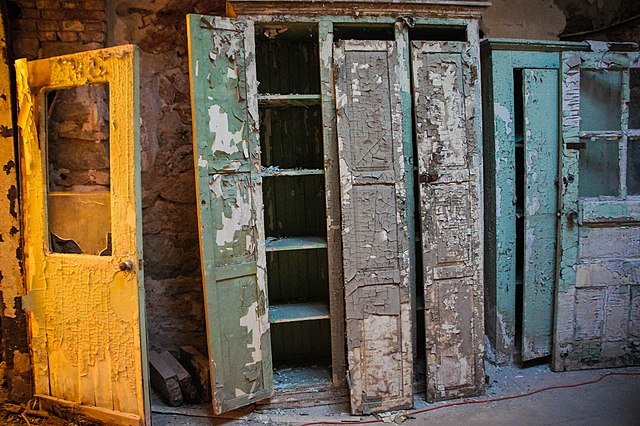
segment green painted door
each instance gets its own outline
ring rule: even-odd
[[[273,392],[273,381],[267,301],[265,247],[258,125],[257,86],[254,53],[254,30],[252,22],[188,14],[188,24],[194,151],[199,212],[201,253],[211,377],[214,411],[218,414],[270,397]]]
[[[566,52],[562,59],[562,168],[561,177],[560,260],[556,297],[555,330],[553,350],[553,365],[556,370],[618,366],[640,363],[640,349],[638,342],[640,335],[640,261],[640,119],[640,55],[636,52],[615,52],[604,49],[592,52]]]
[[[550,355],[553,317],[553,293],[555,277],[557,205],[557,194],[556,185],[558,166],[558,69],[524,69],[523,73],[524,161],[524,210],[521,214],[524,218],[523,305],[522,318],[522,360],[529,360]]]

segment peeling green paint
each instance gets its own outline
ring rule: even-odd
[[[218,414],[272,396],[273,386],[266,286],[266,263],[259,145],[257,135],[258,124],[253,24],[247,21],[188,15],[189,43],[195,169],[198,194],[203,277],[214,411]]]

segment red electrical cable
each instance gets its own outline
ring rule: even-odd
[[[516,395],[510,395],[501,397],[479,400],[468,400],[455,402],[408,412],[406,415],[409,416],[432,411],[448,407],[501,401],[526,397],[534,395],[542,392],[556,389],[573,388],[597,383],[609,376],[635,376],[640,375],[640,372],[607,372],[598,378],[593,380],[573,384],[550,386],[522,394]],[[352,421],[320,421],[301,424],[300,426],[325,425],[355,425],[379,423],[383,423],[383,419],[370,419],[372,420]]]

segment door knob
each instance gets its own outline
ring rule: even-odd
[[[133,270],[134,265],[133,262],[134,261],[128,260],[126,261],[124,261],[119,264],[119,269],[122,271],[129,271]]]
[[[577,219],[578,218],[578,214],[576,211],[569,209],[565,214],[565,215],[567,219],[570,223],[574,223]]]

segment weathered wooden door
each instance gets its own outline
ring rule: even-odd
[[[189,46],[194,148],[199,212],[201,251],[211,377],[214,410],[218,414],[272,396],[273,381],[267,301],[265,241],[264,234],[261,167],[258,134],[257,86],[254,49],[254,27],[250,21],[188,15]]]
[[[403,115],[399,81],[407,76],[397,75],[399,63],[396,43],[389,41],[340,41],[334,47],[334,65],[336,69],[336,102],[342,212],[342,226],[348,360],[352,411],[356,413],[368,413],[412,406],[412,352],[409,268],[409,240],[405,208],[406,198],[403,137]]]
[[[523,116],[524,120],[523,139],[524,158],[523,158],[524,211],[515,213],[523,216],[524,222],[523,300],[522,315],[521,356],[524,361],[550,355],[553,319],[553,293],[555,285],[557,203],[558,153],[559,147],[556,142],[558,138],[558,69],[524,69],[523,74]]]
[[[113,424],[150,424],[147,372],[142,263],[139,121],[138,108],[138,59],[136,46],[117,47],[34,61],[16,61],[19,113],[18,122],[23,160],[23,197],[25,221],[27,295],[22,305],[29,311],[29,326],[34,367],[35,393],[46,401],[74,405],[83,413]],[[60,144],[63,130],[51,131],[51,118],[58,94],[66,90],[88,86],[108,91],[108,150],[106,154],[108,186],[84,187],[97,190],[87,193],[57,189],[51,170],[55,168],[50,151],[53,144]],[[98,146],[105,153],[103,143],[65,139],[65,147],[58,146],[62,157]],[[53,203],[61,203],[63,209],[73,205],[75,210],[60,210]],[[108,217],[106,223],[97,219],[96,214]],[[70,225],[69,230],[61,231],[60,225]],[[100,234],[100,242],[96,243],[95,234]]]
[[[639,364],[640,352],[637,342],[640,335],[640,261],[640,234],[638,226],[640,222],[640,68],[640,54],[624,53],[605,50],[585,53],[569,52],[563,54],[562,63],[562,151],[559,279],[556,295],[555,330],[553,349],[553,366],[558,370]]]
[[[477,98],[475,72],[477,66],[468,43],[415,41],[411,46],[412,73],[420,196],[419,200],[423,263],[426,341],[427,387],[427,400],[435,400],[480,394],[485,376],[482,367],[483,311],[481,238],[480,157],[476,130]]]

